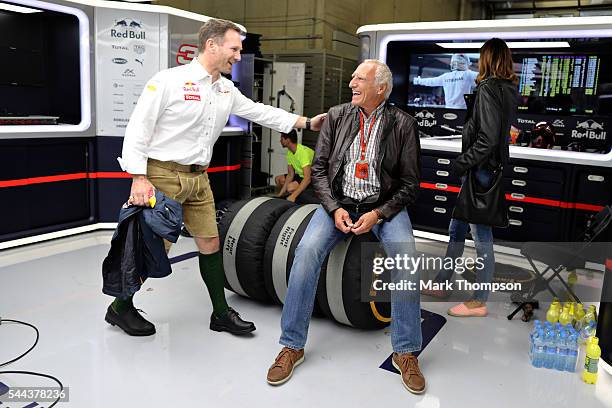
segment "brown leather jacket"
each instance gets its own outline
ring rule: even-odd
[[[382,122],[382,133],[379,141],[380,145],[376,168],[381,187],[379,195],[368,200],[376,203],[376,208],[381,211],[386,219],[391,218],[401,210],[415,201],[419,190],[420,168],[420,143],[417,135],[415,119],[397,107],[385,104]],[[345,153],[359,131],[358,108],[349,103],[331,107],[320,133],[316,146],[312,169],[312,182],[316,193],[326,211],[330,214],[342,205],[339,201],[343,198],[342,187],[342,179]]]

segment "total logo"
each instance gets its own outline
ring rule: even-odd
[[[521,124],[527,124],[534,125],[537,123],[534,120],[530,119],[517,118],[518,123]]]
[[[576,123],[576,129],[572,130],[571,137],[574,139],[605,140],[606,140],[606,130],[605,132],[603,124],[597,122],[591,119],[581,122]]]
[[[181,44],[178,48],[177,53],[176,62],[180,65],[188,64],[195,58],[198,52],[198,46],[191,44]]]
[[[120,20],[116,20],[114,24],[114,28],[111,28],[110,33],[112,38],[138,39],[142,40],[146,40],[146,32],[142,28],[142,22],[136,20],[130,19],[122,19]]]
[[[415,118],[417,118],[418,124],[419,126],[424,127],[432,127],[436,125],[437,124],[437,120],[435,118],[435,114],[426,110],[425,110],[418,112],[415,114]]]

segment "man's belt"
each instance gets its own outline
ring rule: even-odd
[[[365,213],[373,210],[379,206],[378,203],[373,203],[369,202],[371,203],[340,203],[342,207],[346,210],[350,212],[359,213]]]
[[[202,173],[207,170],[208,166],[192,164],[193,165],[187,165],[179,164],[174,162],[166,161],[162,161],[148,158],[148,163],[154,166],[176,171],[190,173]]]

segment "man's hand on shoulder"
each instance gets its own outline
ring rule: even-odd
[[[311,117],[310,125],[310,129],[314,131],[320,131],[321,128],[325,119],[326,119],[327,113],[323,113],[317,115],[312,118]]]

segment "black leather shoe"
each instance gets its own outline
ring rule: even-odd
[[[112,307],[110,304],[105,317],[105,321],[114,326],[116,325],[128,334],[132,336],[149,336],[156,333],[155,326],[150,322],[143,318],[135,308],[129,308],[119,315]]]
[[[237,312],[230,307],[223,316],[219,317],[215,316],[213,312],[211,316],[210,329],[217,332],[225,331],[230,333],[239,335],[242,334],[246,334],[256,330],[254,323],[242,320]]]

